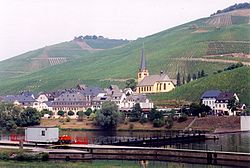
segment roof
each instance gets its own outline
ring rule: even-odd
[[[62,101],[66,102],[75,101],[82,101],[86,100],[86,97],[82,94],[80,92],[77,92],[73,93],[64,93],[59,96],[60,97],[55,98],[54,102]]]
[[[144,77],[144,79],[137,85],[140,86],[151,86],[155,84],[156,82],[160,82],[167,81],[165,82],[169,81],[173,81],[167,76],[169,75],[163,74],[159,75],[151,75]]]
[[[234,97],[234,93],[228,92],[224,92],[220,93],[216,100],[223,101],[232,99]]]
[[[128,101],[141,102],[146,102],[147,98],[145,94],[134,94],[129,96],[125,99]]]
[[[8,96],[4,96],[3,99],[4,102],[12,102],[17,101],[21,103],[28,102],[35,102],[35,99],[34,98],[30,96],[20,95],[6,95]]]
[[[98,94],[103,92],[103,90],[101,88],[97,87],[88,87],[86,88],[82,91],[81,92],[83,95],[88,96],[97,96]]]
[[[146,64],[146,60],[144,54],[144,47],[142,50],[141,58],[140,71],[146,70],[147,69]]]
[[[208,98],[217,98],[221,92],[220,90],[210,90],[206,91],[202,94],[201,99]]]

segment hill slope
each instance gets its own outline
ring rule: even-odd
[[[173,99],[191,101],[199,101],[201,96],[204,91],[211,89],[218,89],[224,91],[229,91],[237,93],[239,97],[241,102],[250,105],[250,67],[242,67],[233,70],[224,72],[199,79],[195,81],[191,81],[191,82],[176,88],[174,91],[168,93],[164,93],[152,95],[150,96],[152,100],[154,100],[156,103],[166,99],[170,100]]]
[[[138,70],[141,49],[144,42],[145,46],[145,53],[148,64],[148,69],[151,74],[159,73],[162,70],[166,71],[170,77],[175,78],[178,71],[186,77],[188,73],[197,73],[197,71],[204,69],[207,74],[211,74],[226,67],[233,62],[241,61],[246,64],[250,64],[250,57],[249,59],[250,33],[249,24],[236,24],[218,28],[207,23],[210,18],[204,18],[172,28],[153,35],[130,42],[123,46],[104,50],[82,50],[82,46],[73,41],[63,43],[41,49],[4,61],[0,62],[0,76],[2,80],[0,82],[0,94],[12,93],[22,90],[30,90],[37,91],[50,90],[68,87],[72,87],[81,82],[91,85],[108,86],[110,83],[122,85],[127,78],[135,78]],[[47,54],[49,58],[55,59],[52,67],[48,62],[41,68],[34,68],[32,67],[30,71],[25,68],[29,67],[27,62],[33,58],[33,60],[43,60],[38,57],[42,57]],[[88,49],[94,47],[89,45]],[[232,52],[235,56],[231,56]]]

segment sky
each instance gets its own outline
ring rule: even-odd
[[[236,3],[248,2],[245,0],[0,0],[0,61],[23,53],[50,45],[71,40],[76,36],[83,35],[101,35],[109,38],[135,40],[140,37],[144,37],[167,29],[199,18],[206,17],[220,9],[223,9]]]

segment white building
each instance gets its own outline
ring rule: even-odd
[[[205,92],[204,92],[201,97],[202,104],[209,106],[214,112],[215,109],[215,102],[217,98],[221,92],[220,90],[209,90]]]
[[[57,127],[45,127],[42,126],[38,127],[27,127],[25,130],[25,141],[30,142],[43,143],[47,143],[58,142],[59,138],[59,128]]]

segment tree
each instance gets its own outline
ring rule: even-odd
[[[197,78],[195,72],[192,77],[193,80],[196,80]]]
[[[113,102],[104,102],[101,109],[100,110],[96,112],[96,119],[97,125],[101,126],[104,129],[115,128],[119,122],[120,120],[121,115],[119,111],[118,110],[118,106]]]
[[[202,68],[201,75],[200,73],[201,77],[205,77],[205,73],[203,69]]]
[[[91,108],[88,108],[85,112],[86,117],[87,116],[91,116],[89,115],[93,112]]]
[[[188,74],[187,81],[188,84],[191,80],[191,76],[192,75]]]
[[[190,113],[194,116],[199,116],[199,113],[203,112],[201,110],[201,106],[199,104],[193,103],[190,105]]]
[[[234,111],[235,111],[237,106],[237,102],[235,97],[232,97],[229,101],[227,107],[234,115]]]
[[[132,122],[139,121],[140,118],[142,113],[142,110],[139,103],[136,103],[132,109],[130,117],[130,121]]]
[[[60,110],[60,111],[57,112],[58,115],[62,117],[63,115],[64,117],[65,112]]]
[[[130,79],[126,80],[126,81],[125,85],[126,83],[126,88],[131,88],[132,90],[136,90],[135,89],[137,85],[136,81],[134,80],[136,79]]]
[[[20,113],[20,126],[31,126],[40,124],[41,114],[42,113],[39,113],[36,109],[29,107],[25,109]]]
[[[180,73],[178,71],[177,76],[176,80],[177,78],[177,86],[180,86],[181,84]]]
[[[197,78],[201,78],[201,72],[199,70],[198,73]]]
[[[53,112],[48,110],[49,109],[44,109],[40,112],[43,117],[45,114],[51,115],[49,116],[53,115]]]
[[[78,117],[78,121],[83,121],[83,119],[84,115],[85,115],[83,111],[78,111],[77,113]]]
[[[182,84],[185,84],[185,77],[183,76],[182,80]]]
[[[68,111],[68,116],[73,116],[75,113],[72,111]]]

